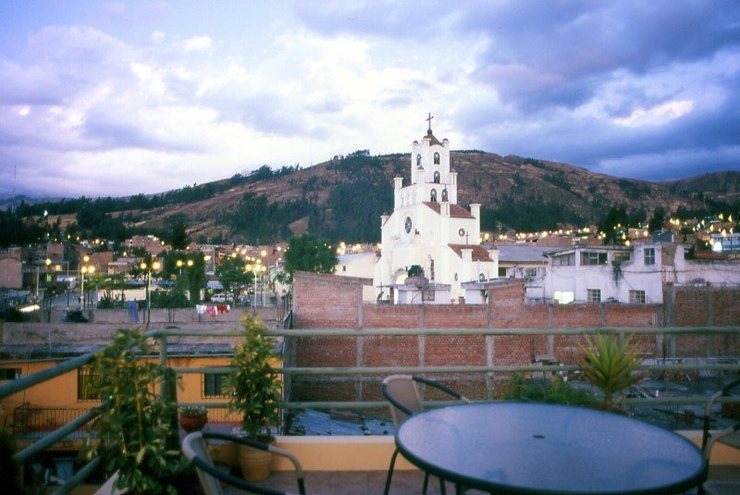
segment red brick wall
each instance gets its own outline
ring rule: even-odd
[[[362,287],[368,280],[328,275],[296,273],[294,284],[296,328],[552,328],[605,327],[653,327],[664,319],[663,305],[596,304],[547,305],[525,303],[523,280],[501,280],[489,286],[489,305],[378,305],[362,303]],[[297,339],[295,363],[299,366],[356,366],[360,362],[362,366],[422,366],[487,365],[489,352],[494,366],[530,364],[536,356],[552,354],[561,363],[577,363],[582,354],[580,347],[585,341],[581,335],[526,335],[485,337],[486,336],[367,336],[360,342],[356,337],[314,337]],[[740,325],[739,289],[668,288],[675,291],[672,310],[677,326]],[[660,357],[676,348],[683,356],[738,355],[738,335],[715,336],[695,335],[668,337],[635,334],[631,339],[641,355]],[[311,400],[336,399],[338,389],[328,390],[313,377],[302,387],[296,387],[298,398],[310,392]],[[341,385],[351,396],[377,399],[378,380],[374,378],[361,384],[352,377],[353,386]],[[445,378],[458,389],[485,394],[479,376],[456,374]],[[328,387],[337,387],[333,381]]]
[[[304,328],[354,328],[359,327],[358,308],[362,301],[362,286],[369,280],[352,277],[342,277],[331,275],[302,272],[295,272],[294,277],[294,316],[296,326]]]
[[[420,316],[417,307],[405,305],[389,305],[363,304],[362,310],[363,314],[363,326],[367,328],[418,328],[420,324]],[[347,308],[348,312],[354,310]]]
[[[522,280],[502,280],[489,286],[489,305],[376,305],[362,302],[362,286],[370,282],[365,279],[305,273],[297,273],[295,277],[295,315],[298,328],[487,328],[558,328],[581,327],[653,327],[663,316],[663,306],[619,304],[579,304],[563,305],[525,304],[524,288]],[[740,290],[719,288],[668,287],[673,291],[673,316],[676,326],[735,325],[740,324]],[[493,337],[493,364],[529,364],[536,355],[553,353],[560,362],[573,362],[579,358],[583,338],[572,335],[540,336],[499,336]],[[487,352],[484,337],[436,337],[427,337],[423,364],[485,364]],[[356,345],[349,339],[312,338],[301,340],[297,353],[298,365],[333,366],[355,366],[357,358]],[[420,347],[416,337],[375,337],[366,339],[363,359],[369,365],[418,364]],[[698,340],[684,337],[680,342],[687,355],[708,355],[716,350],[733,350],[737,345],[737,335],[726,337],[702,337]],[[655,335],[634,338],[642,353],[663,356],[664,346]]]

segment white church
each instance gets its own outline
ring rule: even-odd
[[[433,134],[429,115],[429,128],[421,141],[413,141],[410,159],[410,184],[404,187],[402,177],[394,177],[394,209],[392,214],[381,216],[382,252],[376,264],[373,280],[378,303],[411,304],[445,304],[456,303],[479,304],[485,302],[484,282],[498,276],[498,250],[486,250],[480,244],[480,204],[472,203],[469,210],[458,204],[457,173],[450,168],[450,153],[449,142],[446,138],[440,142]]]

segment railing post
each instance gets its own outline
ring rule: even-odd
[[[176,373],[168,366],[167,353],[167,333],[160,333],[156,336],[160,344],[160,366],[165,370],[160,392],[160,401],[164,404],[171,403],[175,405],[169,419],[172,435],[167,439],[168,447],[173,450],[179,449],[179,433],[176,388]]]

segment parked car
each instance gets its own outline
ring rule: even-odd
[[[232,296],[222,293],[218,293],[220,294],[215,294],[211,297],[211,301],[215,303],[220,303],[220,304],[233,302],[233,300]]]

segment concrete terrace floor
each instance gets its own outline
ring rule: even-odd
[[[312,471],[305,473],[306,495],[378,495],[383,493],[387,471],[351,472],[336,472]],[[390,495],[407,495],[422,494],[424,476],[421,471],[395,471],[390,491]],[[293,474],[286,472],[276,472],[263,485],[297,494],[297,485]],[[712,466],[710,470],[709,479],[740,481],[740,466]],[[427,494],[436,495],[441,493],[438,479],[431,476]],[[235,495],[244,492],[228,487],[224,492],[229,495]],[[446,493],[455,494],[455,486],[447,482],[446,487]],[[466,494],[486,493],[475,490],[466,490]],[[730,490],[728,493],[737,493]]]

